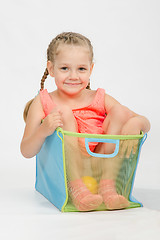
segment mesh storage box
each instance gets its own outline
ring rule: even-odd
[[[64,131],[60,128],[57,128],[55,132],[51,136],[47,137],[40,151],[36,157],[36,182],[35,186],[36,190],[44,196],[60,210],[64,212],[78,211],[71,200],[68,187],[68,179],[70,179],[72,174],[72,169],[75,170],[74,163],[78,164],[77,168],[82,179],[94,179],[96,184],[91,184],[98,189],[98,185],[104,170],[107,169],[109,175],[110,173],[114,179],[117,193],[124,196],[129,202],[129,208],[139,207],[143,205],[135,199],[132,194],[133,185],[141,148],[147,136],[142,134],[138,135],[114,135],[86,134]],[[110,154],[102,154],[90,151],[89,142],[94,143],[115,144],[114,152]],[[96,210],[108,210],[103,202]]]

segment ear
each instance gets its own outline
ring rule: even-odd
[[[90,67],[90,76],[92,74],[93,66],[94,68],[94,63],[92,63]]]
[[[50,76],[53,77],[54,77],[54,66],[52,62],[50,61],[48,61],[47,64],[47,68]]]

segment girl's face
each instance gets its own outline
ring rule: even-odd
[[[48,66],[47,66],[51,76],[55,77],[55,82],[59,91],[63,91],[63,93],[70,95],[74,95],[78,93],[82,90],[86,88],[89,82],[89,79],[93,68],[93,64],[92,62],[91,64],[89,51],[87,47],[70,45],[60,45],[58,50],[58,54],[56,55],[54,65],[50,62],[48,62]]]

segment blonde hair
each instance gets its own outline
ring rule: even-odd
[[[60,45],[61,44],[65,44],[72,45],[83,46],[88,47],[90,56],[90,60],[92,64],[93,60],[93,48],[91,43],[89,39],[86,37],[78,33],[70,32],[63,32],[55,37],[50,43],[47,50],[47,62],[50,61],[53,63],[54,63],[56,55],[58,54],[58,48]],[[40,91],[44,89],[44,84],[46,79],[49,74],[48,69],[46,68],[41,80],[40,87]],[[23,115],[24,120],[26,123],[27,116],[29,109],[29,108],[32,103],[34,99],[32,99],[26,104],[25,109]],[[88,85],[88,86],[85,88],[90,89],[90,81]]]

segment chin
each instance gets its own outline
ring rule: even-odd
[[[75,95],[80,93],[83,89],[78,90],[80,89],[72,89],[70,90],[64,90],[65,94],[67,94],[71,96],[71,95]]]

